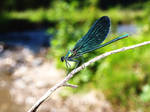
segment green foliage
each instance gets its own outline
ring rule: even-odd
[[[57,31],[55,33],[55,37],[52,41],[52,45],[51,52],[55,58],[57,62],[59,67],[63,67],[65,68],[65,64],[60,62],[60,57],[66,54],[69,49],[73,48],[78,39],[80,39],[88,30],[94,21],[101,16],[106,15],[110,17],[112,21],[112,28],[115,27],[118,22],[121,21],[124,23],[130,23],[134,22],[141,26],[141,34],[140,31],[137,35],[129,36],[129,38],[119,41],[114,44],[110,45],[106,47],[90,53],[87,55],[85,55],[87,61],[88,60],[93,57],[101,53],[105,52],[122,47],[131,45],[139,43],[144,41],[149,40],[150,36],[148,19],[144,17],[149,15],[144,10],[140,11],[124,10],[118,10],[118,8],[111,9],[107,11],[102,11],[98,9],[92,5],[87,7],[82,8],[82,10],[77,6],[79,5],[76,1],[69,4],[65,2],[60,2],[62,3],[57,2],[54,6],[51,11],[51,20],[55,20],[57,24],[56,27]],[[150,46],[145,46],[140,48],[136,48],[135,50],[131,50],[127,51],[107,57],[107,58],[93,64],[89,67],[82,71],[73,78],[71,82],[76,84],[80,84],[81,88],[85,87],[86,88],[89,84],[94,86],[89,86],[98,89],[103,90],[108,99],[109,99],[113,102],[120,102],[123,104],[128,105],[129,102],[133,102],[131,103],[135,105],[138,100],[138,95],[141,94],[141,99],[145,99],[149,98],[148,92],[140,91],[144,85],[145,80],[147,77],[150,78],[150,63],[149,59],[150,51],[149,53]],[[112,39],[112,35],[110,39],[109,37],[106,41]],[[81,91],[85,89],[77,89]],[[148,79],[147,83],[150,81]]]
[[[93,6],[93,5],[80,9],[77,2],[73,2],[70,4],[64,2],[56,3],[51,11],[53,16],[51,16],[51,20],[55,20],[57,24],[56,27],[57,31],[55,33],[55,37],[52,41],[52,45],[51,52],[55,58],[58,64],[58,67],[62,67],[66,69],[65,63],[60,62],[60,57],[66,54],[69,49],[73,48],[78,39],[80,39],[88,30],[94,21],[101,16],[106,15],[110,17],[112,21],[112,30],[120,20],[124,23],[130,23],[134,22],[141,26],[140,28],[141,32],[136,35],[129,36],[129,38],[119,41],[114,44],[110,45],[106,47],[90,53],[87,55],[85,55],[87,61],[88,60],[93,57],[101,53],[109,51],[115,49],[139,43],[144,41],[149,40],[150,36],[149,27],[147,18],[143,18],[149,14],[144,12],[145,10],[140,11],[124,10],[120,10],[117,8],[111,9],[107,11],[102,11]],[[138,100],[138,94],[146,94],[140,90],[144,85],[145,79],[146,77],[150,78],[148,75],[150,74],[150,70],[147,68],[150,68],[150,63],[149,59],[150,51],[149,53],[150,46],[145,46],[140,48],[136,48],[135,50],[131,50],[127,51],[107,57],[107,58],[93,64],[89,67],[82,71],[73,78],[71,82],[80,85],[81,87],[78,91],[84,90],[82,87],[87,88],[88,85],[94,85],[89,87],[91,87],[102,90],[105,94],[113,103],[120,102],[125,105],[129,107],[130,101],[134,106]],[[112,36],[105,41],[112,39]]]

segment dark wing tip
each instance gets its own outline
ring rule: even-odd
[[[110,18],[108,16],[104,16],[98,19],[100,20],[97,21],[102,21],[100,22],[105,23],[110,26]]]
[[[108,16],[104,16],[100,18],[101,20],[110,21],[109,17]]]

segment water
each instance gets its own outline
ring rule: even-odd
[[[52,37],[53,36],[49,34],[45,31],[47,30],[41,29],[39,30],[34,30],[28,31],[16,32],[0,33],[0,40],[1,44],[3,44],[9,46],[23,46],[28,48],[35,52],[38,52],[41,47],[46,47],[46,48],[50,46],[50,40]]]
[[[126,33],[130,34],[128,35],[136,34],[138,31],[138,27],[136,25],[132,24],[121,24],[119,25],[118,25],[117,29],[117,33],[121,34]]]

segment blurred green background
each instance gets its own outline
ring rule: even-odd
[[[111,0],[42,0],[44,1],[36,0],[2,0],[0,5],[0,9],[1,15],[0,23],[3,27],[0,28],[1,31],[10,31],[9,22],[12,20],[25,20],[31,23],[38,24],[39,28],[41,24],[47,27],[47,32],[53,35],[53,39],[51,41],[51,46],[49,51],[48,58],[55,61],[58,69],[63,69],[67,72],[65,64],[60,61],[60,57],[65,55],[69,49],[73,48],[78,39],[80,39],[88,30],[94,22],[96,20],[102,16],[109,16],[111,20],[111,30],[109,35],[105,42],[110,40],[118,36],[126,33],[130,34],[128,38],[122,40],[105,47],[89,53],[84,56],[85,62],[102,53],[119,48],[136,44],[146,41],[150,40],[150,0],[121,0],[115,1]],[[83,70],[70,81],[71,83],[79,85],[79,88],[75,89],[71,89],[67,90],[74,93],[81,92],[87,92],[91,90],[102,91],[107,99],[113,106],[114,110],[119,108],[123,112],[150,112],[150,45],[149,45],[112,55],[93,64]],[[125,26],[124,31],[119,32],[119,28],[122,26]],[[133,26],[134,32],[129,28]],[[62,93],[63,97],[64,96],[68,95]],[[140,109],[141,111],[137,111]]]

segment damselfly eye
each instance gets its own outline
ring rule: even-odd
[[[62,56],[61,59],[62,63],[64,60],[64,56]]]

